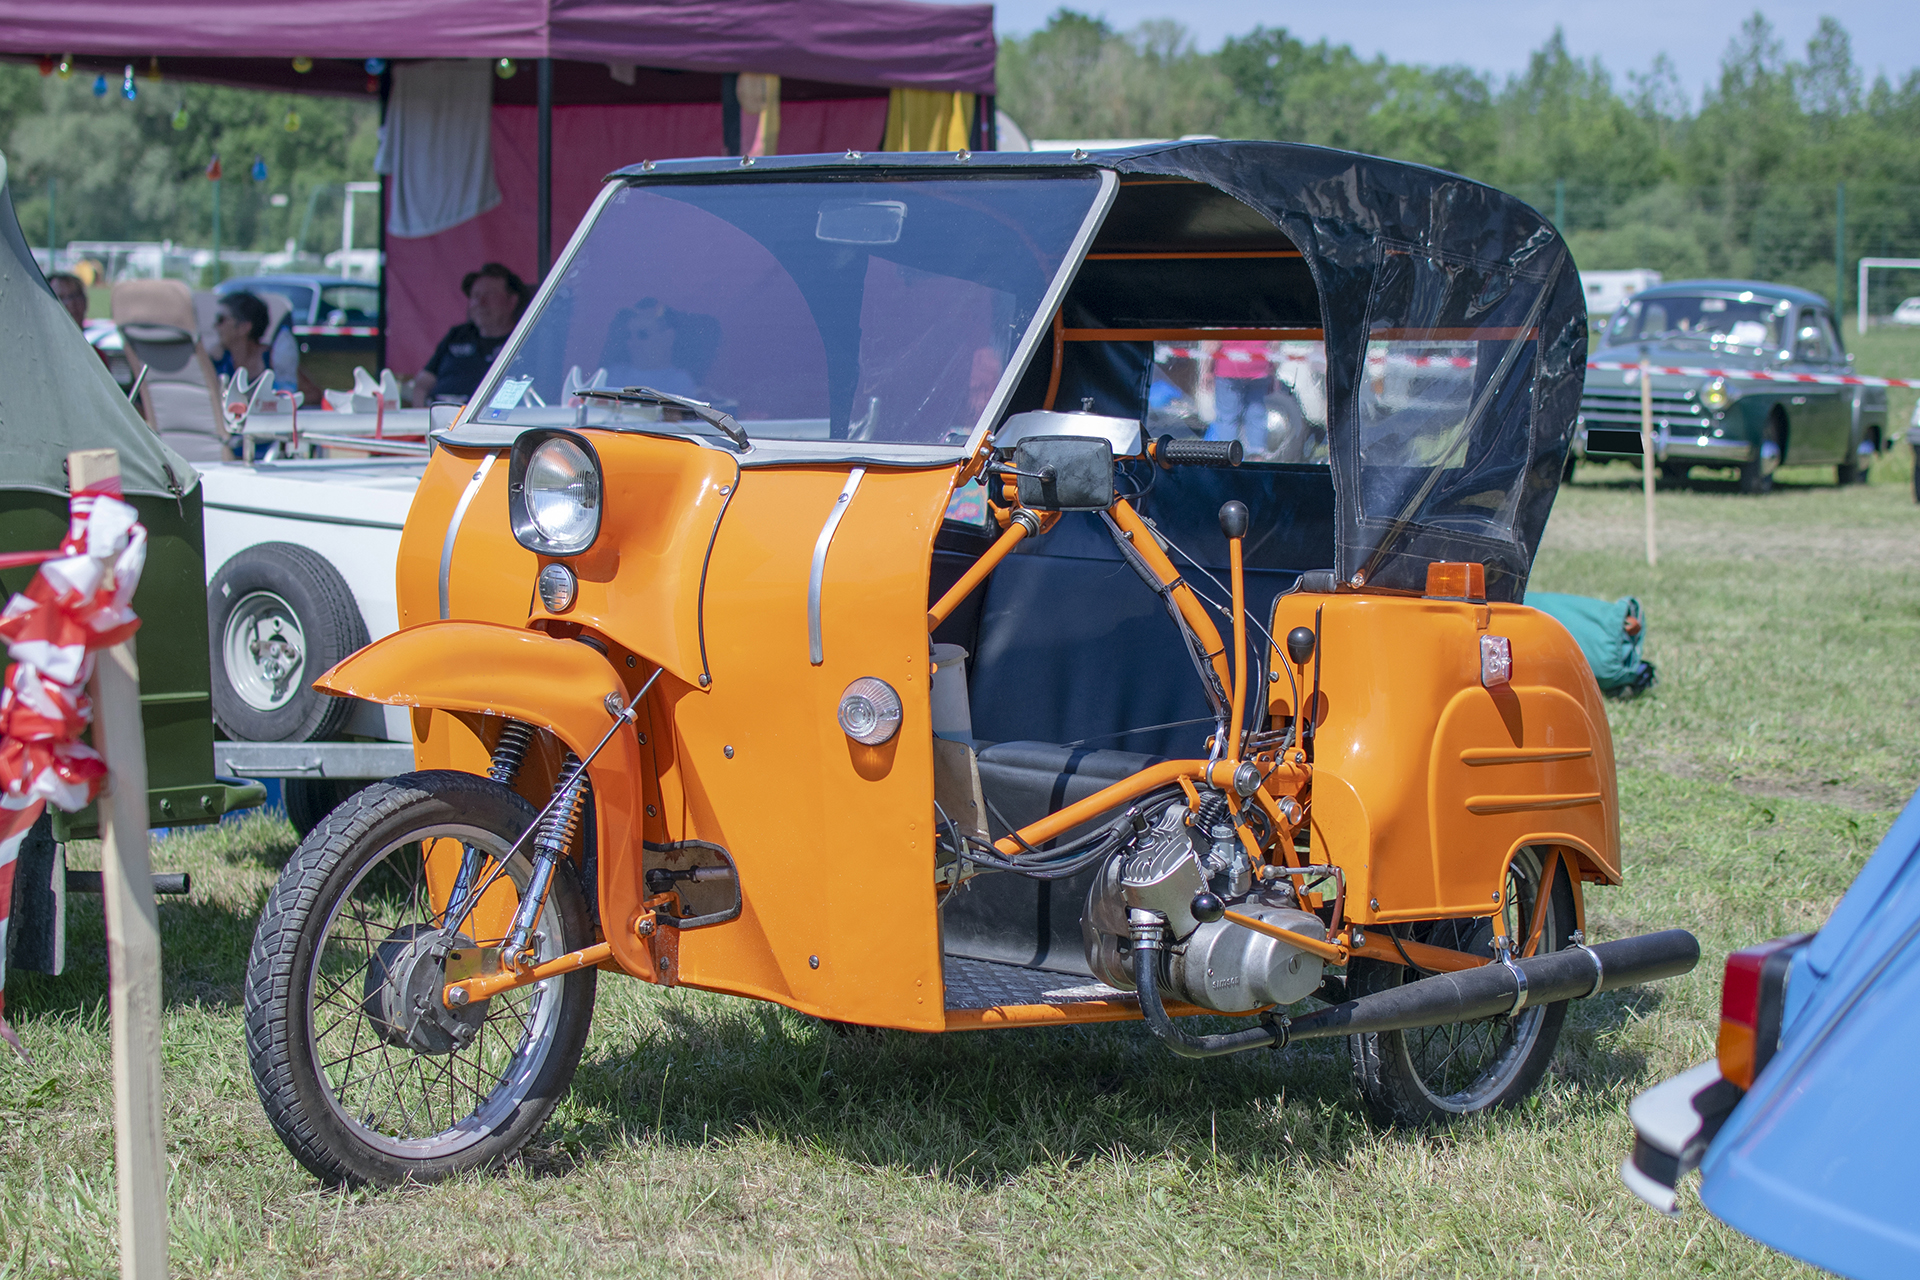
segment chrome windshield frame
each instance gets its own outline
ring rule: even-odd
[[[1120,176],[1109,168],[1095,168],[1097,189],[1089,209],[1026,329],[1015,346],[999,380],[964,444],[923,444],[906,442],[755,440],[737,459],[743,468],[811,463],[840,463],[921,468],[951,466],[973,455],[1002,414],[1051,327],[1052,319],[1114,202]],[[539,429],[537,424],[482,424],[468,420],[474,406],[487,403],[525,342],[531,328],[613,195],[625,188],[657,185],[641,177],[615,174],[607,182],[523,312],[509,338],[453,424],[432,434],[446,443],[505,448],[521,431]],[[917,169],[902,182],[952,177],[989,181],[995,175],[990,165],[948,170]],[[660,430],[673,424],[651,424],[645,433],[680,439],[706,447],[716,447],[717,439],[703,432]],[[1062,176],[1084,181],[1085,166],[1061,164]],[[632,429],[609,424],[594,424],[595,428],[617,431]],[[685,176],[675,175],[674,185],[685,185]],[[861,175],[870,180],[879,176],[870,170]],[[786,186],[795,175],[782,173]]]

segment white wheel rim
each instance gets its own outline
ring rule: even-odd
[[[255,710],[266,712],[277,711],[292,701],[301,688],[308,645],[297,614],[284,598],[271,591],[256,591],[243,597],[228,615],[222,639],[222,651],[228,682],[242,701]]]

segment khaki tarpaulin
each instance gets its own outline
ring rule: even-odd
[[[64,466],[69,452],[108,447],[118,451],[123,491],[126,495],[175,496],[191,490],[199,479],[195,470],[164,444],[139,415],[45,281],[20,230],[6,187],[6,163],[0,154],[0,488],[30,490],[65,497],[70,492]]]
[[[759,120],[754,139],[745,150],[745,154],[758,157],[777,155],[780,124],[780,79],[779,75],[742,73],[737,79],[737,92],[742,113],[757,113]]]
[[[971,93],[894,88],[891,92],[883,149],[889,151],[960,151],[970,148],[971,128],[975,111],[975,95]]]

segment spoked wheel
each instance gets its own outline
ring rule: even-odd
[[[588,1028],[596,989],[591,967],[450,1011],[439,997],[446,981],[485,970],[489,948],[498,948],[532,871],[527,851],[516,852],[467,920],[448,923],[439,910],[466,848],[484,855],[479,864],[491,870],[533,820],[535,811],[509,788],[466,773],[425,772],[401,776],[362,790],[333,812],[301,844],[268,899],[249,959],[245,1009],[249,1062],[269,1121],[298,1161],[329,1184],[424,1182],[504,1162],[539,1131],[572,1078]],[[531,949],[543,961],[592,943],[587,906],[568,864],[561,862],[536,922]]]
[[[1565,1016],[1566,1002],[1526,1008],[1516,1017],[1498,1017],[1434,1027],[1348,1037],[1357,1084],[1369,1112],[1381,1124],[1438,1125],[1496,1107],[1515,1105],[1534,1089],[1552,1057]],[[1500,916],[1413,925],[1402,937],[1491,957],[1496,934],[1512,939],[1516,954],[1523,946],[1540,896],[1544,857],[1540,850],[1524,849],[1511,862]],[[1568,944],[1575,924],[1570,871],[1563,861],[1556,873],[1536,955],[1558,950]],[[1425,976],[1409,968],[1385,962],[1356,959],[1349,964],[1349,997],[1375,993]]]

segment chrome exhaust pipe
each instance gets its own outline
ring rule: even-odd
[[[1687,930],[1674,929],[1590,946],[1578,944],[1558,952],[1435,975],[1293,1018],[1287,1028],[1287,1041],[1422,1028],[1519,1013],[1527,1007],[1550,1004],[1685,974],[1696,966],[1700,953],[1698,940]]]

